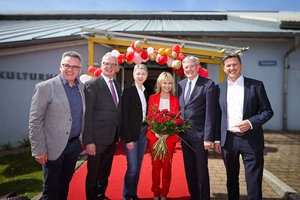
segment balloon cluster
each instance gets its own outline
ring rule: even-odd
[[[125,54],[120,53],[116,50],[113,50],[112,53],[114,55],[118,58],[118,64],[122,64],[126,62],[128,65],[135,63],[135,64],[139,64],[147,62],[148,60],[157,62],[160,66],[166,65],[170,68],[176,73],[181,76],[184,76],[184,74],[182,66],[182,61],[185,57],[185,55],[184,54],[180,52],[181,48],[180,45],[176,44],[171,47],[173,48],[159,48],[158,50],[153,48],[154,47],[149,47],[146,49],[142,46],[144,46],[144,42],[139,40],[136,41],[131,43],[130,47],[127,48],[127,50]],[[208,77],[208,73],[207,69],[201,67],[201,64],[198,71],[199,76]]]
[[[145,63],[149,60],[150,61],[156,62],[161,66],[166,65],[170,68],[176,73],[181,76],[185,76],[183,70],[182,65],[182,61],[186,56],[180,52],[181,48],[178,44],[173,45],[172,48],[159,48],[158,50],[151,47],[144,49],[144,42],[139,40],[131,43],[130,47],[128,47],[126,53],[121,53],[117,50],[112,50],[111,53],[113,56],[117,57],[119,66],[125,62],[130,65],[134,63],[134,64],[138,64]],[[99,76],[102,72],[100,68],[97,68],[92,66],[88,68],[88,73],[95,78]],[[208,70],[204,68],[199,64],[198,74],[203,77],[208,77]],[[87,74],[83,80],[88,80]]]

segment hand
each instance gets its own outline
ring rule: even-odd
[[[220,154],[221,152],[221,147],[220,143],[215,143],[214,146],[215,153],[216,152]]]
[[[38,155],[34,157],[37,162],[42,165],[46,164],[48,157],[47,153],[43,153],[43,154]]]
[[[95,156],[96,154],[96,145],[94,143],[86,145],[86,150],[87,154],[91,156]]]
[[[251,127],[248,121],[249,120],[244,120],[240,122],[235,125],[238,129],[239,127],[240,132],[243,133],[244,133],[250,129]]]
[[[161,137],[165,140],[169,137],[169,136],[170,135],[166,134]]]
[[[130,151],[134,150],[134,142],[130,142],[125,144],[127,145],[126,146],[128,149]]]
[[[204,149],[207,150],[211,149],[212,148],[213,150],[214,146],[214,143],[210,141],[204,141]]]

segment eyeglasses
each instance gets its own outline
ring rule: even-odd
[[[79,66],[66,64],[62,64],[62,66],[66,69],[71,69],[75,71],[77,71],[82,67]]]
[[[116,63],[102,62],[103,65],[106,66],[116,67],[118,64]]]

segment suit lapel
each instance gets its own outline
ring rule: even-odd
[[[244,79],[244,95],[243,110],[243,116],[245,112],[246,112],[248,100],[249,98],[250,89],[249,78],[248,80],[245,76]]]
[[[64,106],[69,113],[70,111],[70,107],[66,93],[64,88],[63,83],[60,78],[59,76],[60,75],[56,76],[55,81],[55,87],[54,85],[55,89],[55,92],[57,97],[62,101]]]
[[[224,83],[220,85],[221,87],[221,91],[223,91],[221,94],[222,106],[224,106],[225,112],[227,116],[227,97],[228,83],[226,79]]]

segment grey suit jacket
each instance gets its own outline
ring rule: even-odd
[[[34,91],[31,104],[29,120],[29,139],[30,137],[32,156],[41,155],[39,154],[48,153],[48,160],[56,160],[61,154],[65,148],[67,144],[72,123],[72,119],[68,100],[61,80],[59,75],[53,78],[37,84]],[[83,114],[82,127],[84,127],[85,99],[84,92],[84,86],[80,82],[79,87],[83,104]]]

